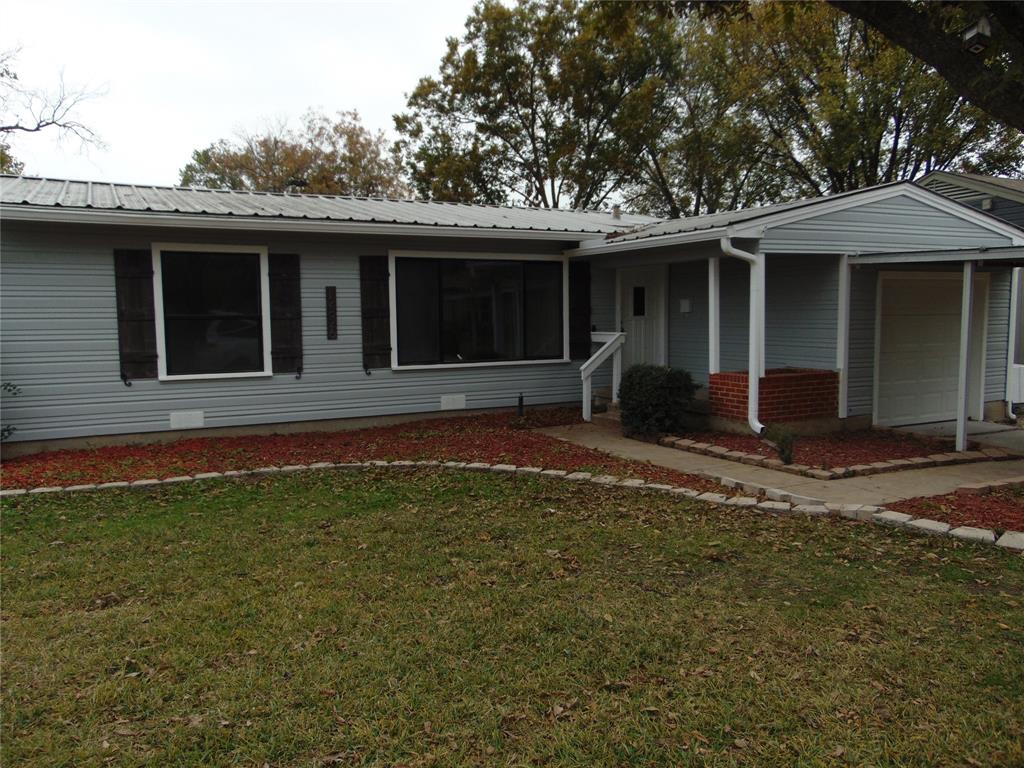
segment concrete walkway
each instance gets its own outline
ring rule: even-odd
[[[961,485],[1024,476],[1024,459],[1008,461],[992,461],[915,470],[909,470],[836,480],[823,481],[624,438],[616,425],[589,423],[543,429],[539,431],[550,436],[624,458],[654,464],[686,473],[710,475],[716,478],[729,478],[746,484],[779,489],[790,493],[836,503],[881,505],[910,497],[940,495],[951,492]]]
[[[969,440],[979,443],[980,445],[998,448],[1017,454],[1024,455],[1024,429],[1016,425],[1012,425],[988,422],[969,422],[967,432]],[[951,438],[956,436],[956,422],[947,421],[928,424],[897,428],[897,430],[920,435]]]

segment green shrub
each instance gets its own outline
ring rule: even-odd
[[[685,411],[696,389],[690,374],[682,370],[644,364],[631,367],[624,374],[620,383],[619,398],[623,430],[626,435],[649,438],[665,433],[678,432],[682,427]]]
[[[21,392],[20,388],[15,384],[8,382],[3,382],[0,386],[0,391],[6,394],[8,398],[16,396]],[[16,431],[16,427],[8,424],[0,425],[0,442],[4,441]]]
[[[767,442],[773,446],[777,452],[780,460],[787,465],[792,464],[794,459],[795,440],[795,436],[790,430],[778,425],[767,426],[764,436]]]

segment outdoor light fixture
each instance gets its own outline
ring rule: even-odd
[[[963,44],[965,49],[975,55],[979,55],[987,49],[991,41],[991,27],[990,22],[987,16],[981,16],[976,23],[967,28],[962,35]]]

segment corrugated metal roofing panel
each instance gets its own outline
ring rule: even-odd
[[[265,217],[353,222],[368,222],[491,229],[549,231],[553,233],[577,233],[602,234],[658,222],[654,217],[626,214],[617,219],[609,212],[536,209],[525,207],[477,205],[459,203],[318,195],[306,195],[117,184],[17,176],[0,176],[0,205],[22,205],[161,213]]]

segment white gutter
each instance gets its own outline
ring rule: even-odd
[[[377,235],[412,235],[443,236],[457,238],[571,241],[604,240],[606,233],[576,231],[497,228],[467,226],[370,222],[266,216],[245,216],[239,215],[82,209],[6,204],[0,206],[0,217],[5,221],[118,225],[157,227],[279,232],[296,232]]]
[[[762,435],[766,426],[759,421],[759,381],[763,361],[764,329],[763,279],[764,275],[764,255],[747,252],[733,246],[729,236],[721,236],[720,245],[723,254],[746,261],[750,268],[748,348],[748,406],[747,411],[748,425],[755,434]]]

